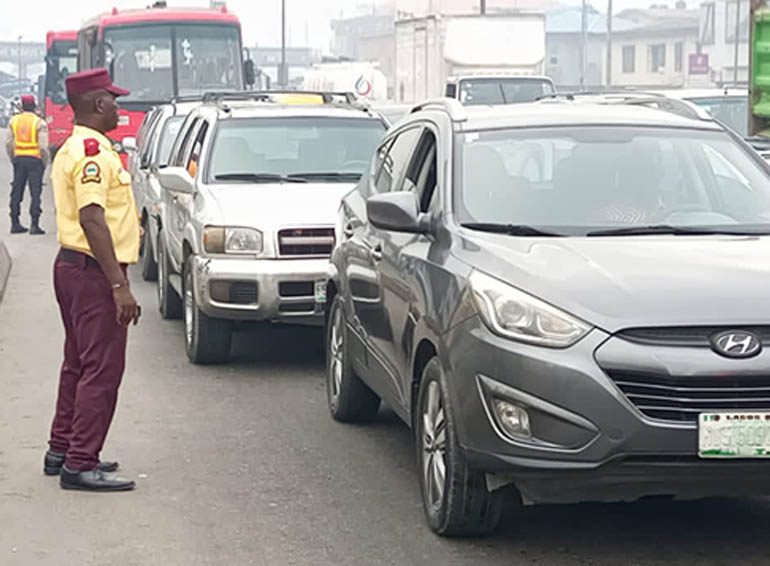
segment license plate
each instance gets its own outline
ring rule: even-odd
[[[315,282],[315,301],[318,303],[326,303],[326,280],[320,280]]]
[[[764,412],[727,412],[723,413],[703,413],[699,415],[699,458],[770,458],[770,413]]]
[[[121,115],[119,116],[118,125],[121,126],[127,126],[130,124],[130,120],[129,116],[125,115]]]

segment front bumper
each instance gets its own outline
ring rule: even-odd
[[[195,256],[194,271],[197,305],[209,317],[248,321],[267,321],[309,325],[323,325],[324,298],[316,295],[316,282],[325,282],[328,278],[328,259],[262,260],[235,258],[207,258]],[[237,298],[231,290],[227,297],[228,289],[238,288]]]
[[[670,495],[687,498],[720,495],[770,494],[770,461],[748,460],[720,461],[701,460],[697,457],[698,433],[695,422],[672,422],[647,417],[634,406],[604,370],[605,364],[623,364],[626,369],[656,365],[659,372],[670,371],[688,358],[690,371],[705,371],[714,353],[702,352],[697,355],[674,348],[633,346],[596,329],[574,346],[560,351],[524,345],[493,335],[476,316],[448,332],[443,362],[453,380],[449,388],[461,447],[473,467],[495,474],[498,481],[515,483],[527,503],[634,500],[647,495]],[[505,434],[496,422],[490,398],[506,398],[529,412],[532,439],[515,439]],[[769,360],[756,359],[758,367]],[[710,372],[718,371],[712,362]]]

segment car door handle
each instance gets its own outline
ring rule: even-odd
[[[179,202],[179,198],[178,195],[173,195],[172,197],[172,201],[173,203],[177,203]]]
[[[380,261],[381,260],[383,256],[382,251],[382,245],[378,244],[370,248],[370,255],[372,259],[376,261]]]
[[[350,238],[354,236],[354,230],[355,232],[354,226],[352,222],[348,222],[344,227],[343,230],[343,234],[348,238]]]

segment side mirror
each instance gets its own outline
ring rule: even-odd
[[[243,64],[243,69],[244,81],[246,85],[250,87],[254,85],[256,80],[254,63],[251,59],[247,59]]]
[[[194,181],[186,169],[182,167],[168,167],[158,172],[158,180],[163,187],[172,191],[190,194],[194,193]]]
[[[128,136],[130,137],[125,137],[122,141],[122,147],[123,151],[127,152],[132,151],[136,151],[137,147],[136,138]]]
[[[427,215],[420,213],[416,197],[413,192],[391,192],[371,196],[367,202],[367,216],[372,225],[378,228],[397,232],[416,233],[427,233],[430,229]]]

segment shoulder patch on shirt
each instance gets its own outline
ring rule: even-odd
[[[94,156],[98,155],[100,151],[99,144],[98,140],[92,138],[88,138],[84,140],[85,156]]]
[[[100,167],[96,161],[88,161],[84,166],[81,181],[83,184],[90,183],[96,183],[98,184],[102,182],[101,173]]]

